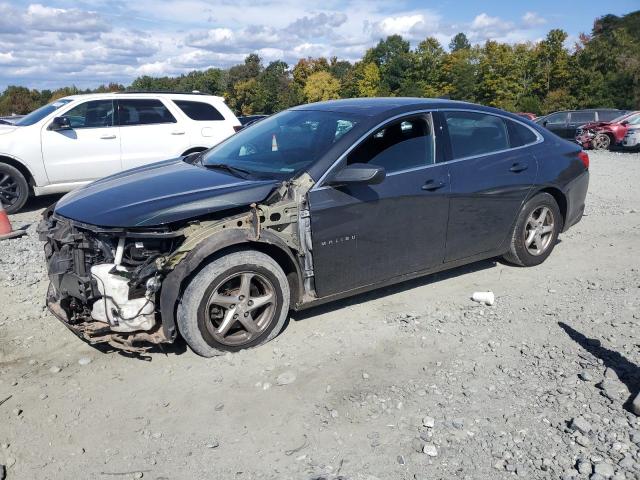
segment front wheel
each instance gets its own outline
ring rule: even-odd
[[[592,142],[594,150],[609,150],[611,143],[611,137],[605,134],[599,134],[595,136]]]
[[[276,336],[283,327],[289,313],[290,291],[286,275],[274,259],[261,252],[255,251],[242,251],[229,254],[215,260],[206,266],[189,282],[177,311],[177,321],[180,332],[188,344],[197,354],[207,357],[257,346],[267,342]]]
[[[533,266],[541,264],[551,254],[563,225],[563,220],[557,203],[553,196],[544,192],[536,195],[524,204],[520,212],[513,230],[509,250],[504,256],[507,261],[520,266]]]
[[[25,178],[21,172],[14,167],[4,163],[0,163],[0,200],[5,209],[8,214],[12,214],[17,212],[22,208],[29,198],[29,187]]]

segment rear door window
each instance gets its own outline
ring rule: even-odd
[[[71,109],[64,114],[65,118],[69,119],[72,129],[90,128],[100,128],[113,126],[114,106],[112,100],[97,100],[82,103]]]
[[[444,112],[451,145],[453,159],[482,155],[503,150],[510,148],[507,126],[504,120],[500,117],[478,112],[456,111]]]
[[[190,119],[198,121],[218,121],[226,119],[213,105],[203,102],[197,101],[174,100],[174,102]]]
[[[156,99],[127,99],[123,100],[118,100],[118,111],[119,125],[124,126],[172,123],[176,123],[176,119],[162,102]]]
[[[430,116],[421,116],[406,118],[383,127],[361,143],[350,153],[347,159],[347,164],[362,163],[369,163],[373,165],[384,167],[388,173],[429,165],[435,162],[434,148],[435,144],[431,126]]]
[[[577,111],[579,112],[571,112],[570,117],[570,122],[573,124],[583,124],[595,121],[595,112],[583,112]]]

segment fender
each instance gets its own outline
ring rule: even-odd
[[[300,264],[284,241],[268,230],[263,230],[257,240],[248,239],[248,230],[239,228],[235,228],[222,231],[213,235],[197,245],[163,280],[160,296],[160,309],[163,329],[165,336],[169,342],[174,341],[177,335],[177,330],[175,320],[177,303],[182,289],[182,285],[185,279],[215,253],[227,247],[245,245],[250,247],[261,244],[273,246],[286,255],[295,267],[298,292],[303,292],[302,275]]]

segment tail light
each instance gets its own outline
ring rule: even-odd
[[[579,159],[582,161],[586,169],[589,169],[589,163],[590,163],[588,154],[584,151],[580,151],[578,154]]]
[[[237,132],[243,129],[243,125],[234,125],[233,128],[235,132]]]

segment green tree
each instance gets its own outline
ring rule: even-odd
[[[402,93],[402,89],[410,72],[412,61],[412,55],[409,42],[404,40],[400,35],[392,35],[381,41],[375,47],[370,49],[364,54],[363,63],[374,63],[379,67],[381,76],[381,90],[380,94],[394,96]]]
[[[454,36],[449,44],[449,48],[451,52],[455,52],[462,49],[470,49],[471,45],[467,37],[464,33],[460,32]]]
[[[380,88],[380,80],[381,80],[379,68],[375,63],[365,63],[362,69],[362,76],[358,81],[357,89],[359,97],[373,97],[377,96]]]
[[[411,70],[412,76],[412,80],[419,90],[419,95],[427,97],[437,97],[442,95],[442,67],[446,57],[446,53],[438,41],[434,37],[429,37],[418,44],[413,57],[414,64]]]

